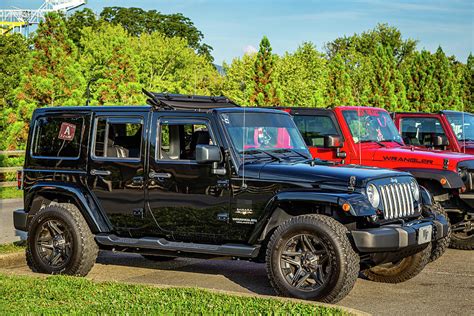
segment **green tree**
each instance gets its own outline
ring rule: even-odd
[[[143,34],[135,47],[135,54],[140,57],[137,64],[140,81],[141,86],[153,91],[160,91],[172,93],[195,94],[201,94],[206,95],[217,94],[220,92],[221,78],[212,64],[203,56],[197,55],[193,49],[189,48],[186,41],[179,37],[165,37],[161,32],[155,32],[151,34]]]
[[[346,105],[354,105],[354,97],[352,93],[352,87],[349,73],[348,68],[340,54],[337,54],[329,61],[328,66],[328,82],[326,95],[327,105],[332,107]]]
[[[92,99],[91,104],[107,105],[112,104],[138,104],[144,102],[144,98],[141,94],[138,73],[138,61],[140,57],[136,52],[136,48],[139,44],[139,38],[130,36],[124,28],[107,23],[101,23],[98,28],[84,27],[82,34],[81,43],[83,50],[80,61],[84,68],[84,73],[86,80],[90,83]]]
[[[28,65],[30,55],[30,51],[28,47],[28,42],[24,37],[19,34],[13,34],[10,36],[0,36],[0,106],[7,106],[7,101],[12,102],[11,92],[19,85],[21,78],[21,72],[22,68]]]
[[[287,106],[298,106],[321,107],[325,105],[325,92],[327,84],[327,74],[326,61],[323,57],[323,54],[317,51],[315,45],[309,42],[300,45],[293,54],[287,53],[279,59],[275,66],[275,79],[279,84],[281,93],[280,98],[281,103]]]
[[[244,105],[249,105],[251,94],[252,96],[253,90],[255,73],[254,69],[257,55],[255,52],[250,54],[246,54],[241,58],[234,58],[230,65],[225,63],[223,66],[225,74],[222,85],[222,90],[221,94],[226,96],[238,103]]]
[[[256,57],[254,68],[255,68],[253,93],[250,97],[250,104],[260,106],[271,105],[273,106],[281,104],[277,96],[276,85],[274,81],[273,74],[275,63],[275,57],[272,53],[272,49],[268,39],[265,35],[261,41],[259,50]]]
[[[468,55],[466,66],[463,65],[461,71],[461,76],[462,94],[463,98],[464,110],[473,113],[474,111],[474,56],[471,54]]]
[[[39,24],[37,32],[33,39],[34,49],[31,53],[29,63],[24,69],[21,76],[21,80],[17,88],[13,91],[17,107],[6,113],[8,124],[2,141],[10,148],[22,148],[25,144],[28,132],[29,121],[34,109],[41,106],[72,105],[83,104],[84,98],[85,81],[82,72],[82,68],[78,60],[78,50],[68,36],[63,17],[56,13],[51,13],[46,16],[44,21]]]
[[[68,31],[69,37],[74,43],[77,46],[82,49],[80,41],[82,34],[82,29],[85,27],[91,27],[93,28],[97,26],[99,22],[94,12],[88,8],[76,11],[66,19],[66,26]]]
[[[387,24],[379,24],[373,29],[359,34],[355,34],[351,36],[338,38],[326,45],[326,51],[329,58],[333,58],[337,54],[344,56],[353,50],[365,56],[373,55],[376,51],[378,46],[391,47],[396,61],[399,64],[414,53],[416,49],[417,41],[412,39],[408,39],[404,40],[400,31],[395,27],[390,26]]]
[[[100,15],[101,20],[114,24],[119,24],[127,30],[131,35],[136,36],[146,33],[150,34],[157,31],[168,37],[180,37],[186,39],[188,45],[201,55],[205,56],[210,61],[214,61],[211,55],[212,47],[202,42],[204,37],[201,31],[199,31],[191,20],[180,13],[170,14],[163,14],[155,10],[146,11],[139,8],[105,7]]]
[[[408,110],[408,104],[406,98],[405,86],[403,84],[403,77],[397,66],[396,60],[392,50],[389,46],[386,47],[379,45],[374,56],[371,59],[373,74],[370,81],[372,92],[372,97],[369,99],[370,105],[378,107],[384,108],[390,111],[404,111]]]

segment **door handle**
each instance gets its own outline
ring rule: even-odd
[[[90,172],[91,175],[99,175],[106,176],[111,175],[111,171],[106,170],[102,170],[92,169]]]
[[[150,179],[151,178],[158,179],[168,179],[172,177],[172,174],[168,173],[157,173],[153,171],[152,170],[149,174]]]

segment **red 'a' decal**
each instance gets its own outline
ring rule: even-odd
[[[73,140],[75,134],[76,126],[76,125],[69,123],[63,122],[61,125],[58,137],[60,139],[69,141]]]

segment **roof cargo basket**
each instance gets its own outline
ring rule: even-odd
[[[148,97],[147,102],[150,105],[159,110],[207,110],[216,108],[233,107],[238,107],[240,106],[226,97],[222,96],[201,96],[193,95],[171,94],[150,92],[142,88],[143,93]]]

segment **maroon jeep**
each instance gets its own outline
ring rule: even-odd
[[[440,111],[442,112],[432,114],[428,113],[394,113],[393,116],[395,123],[401,134],[406,144],[418,147],[422,147],[434,149],[443,149],[455,152],[474,154],[474,115],[470,113],[451,111]]]

